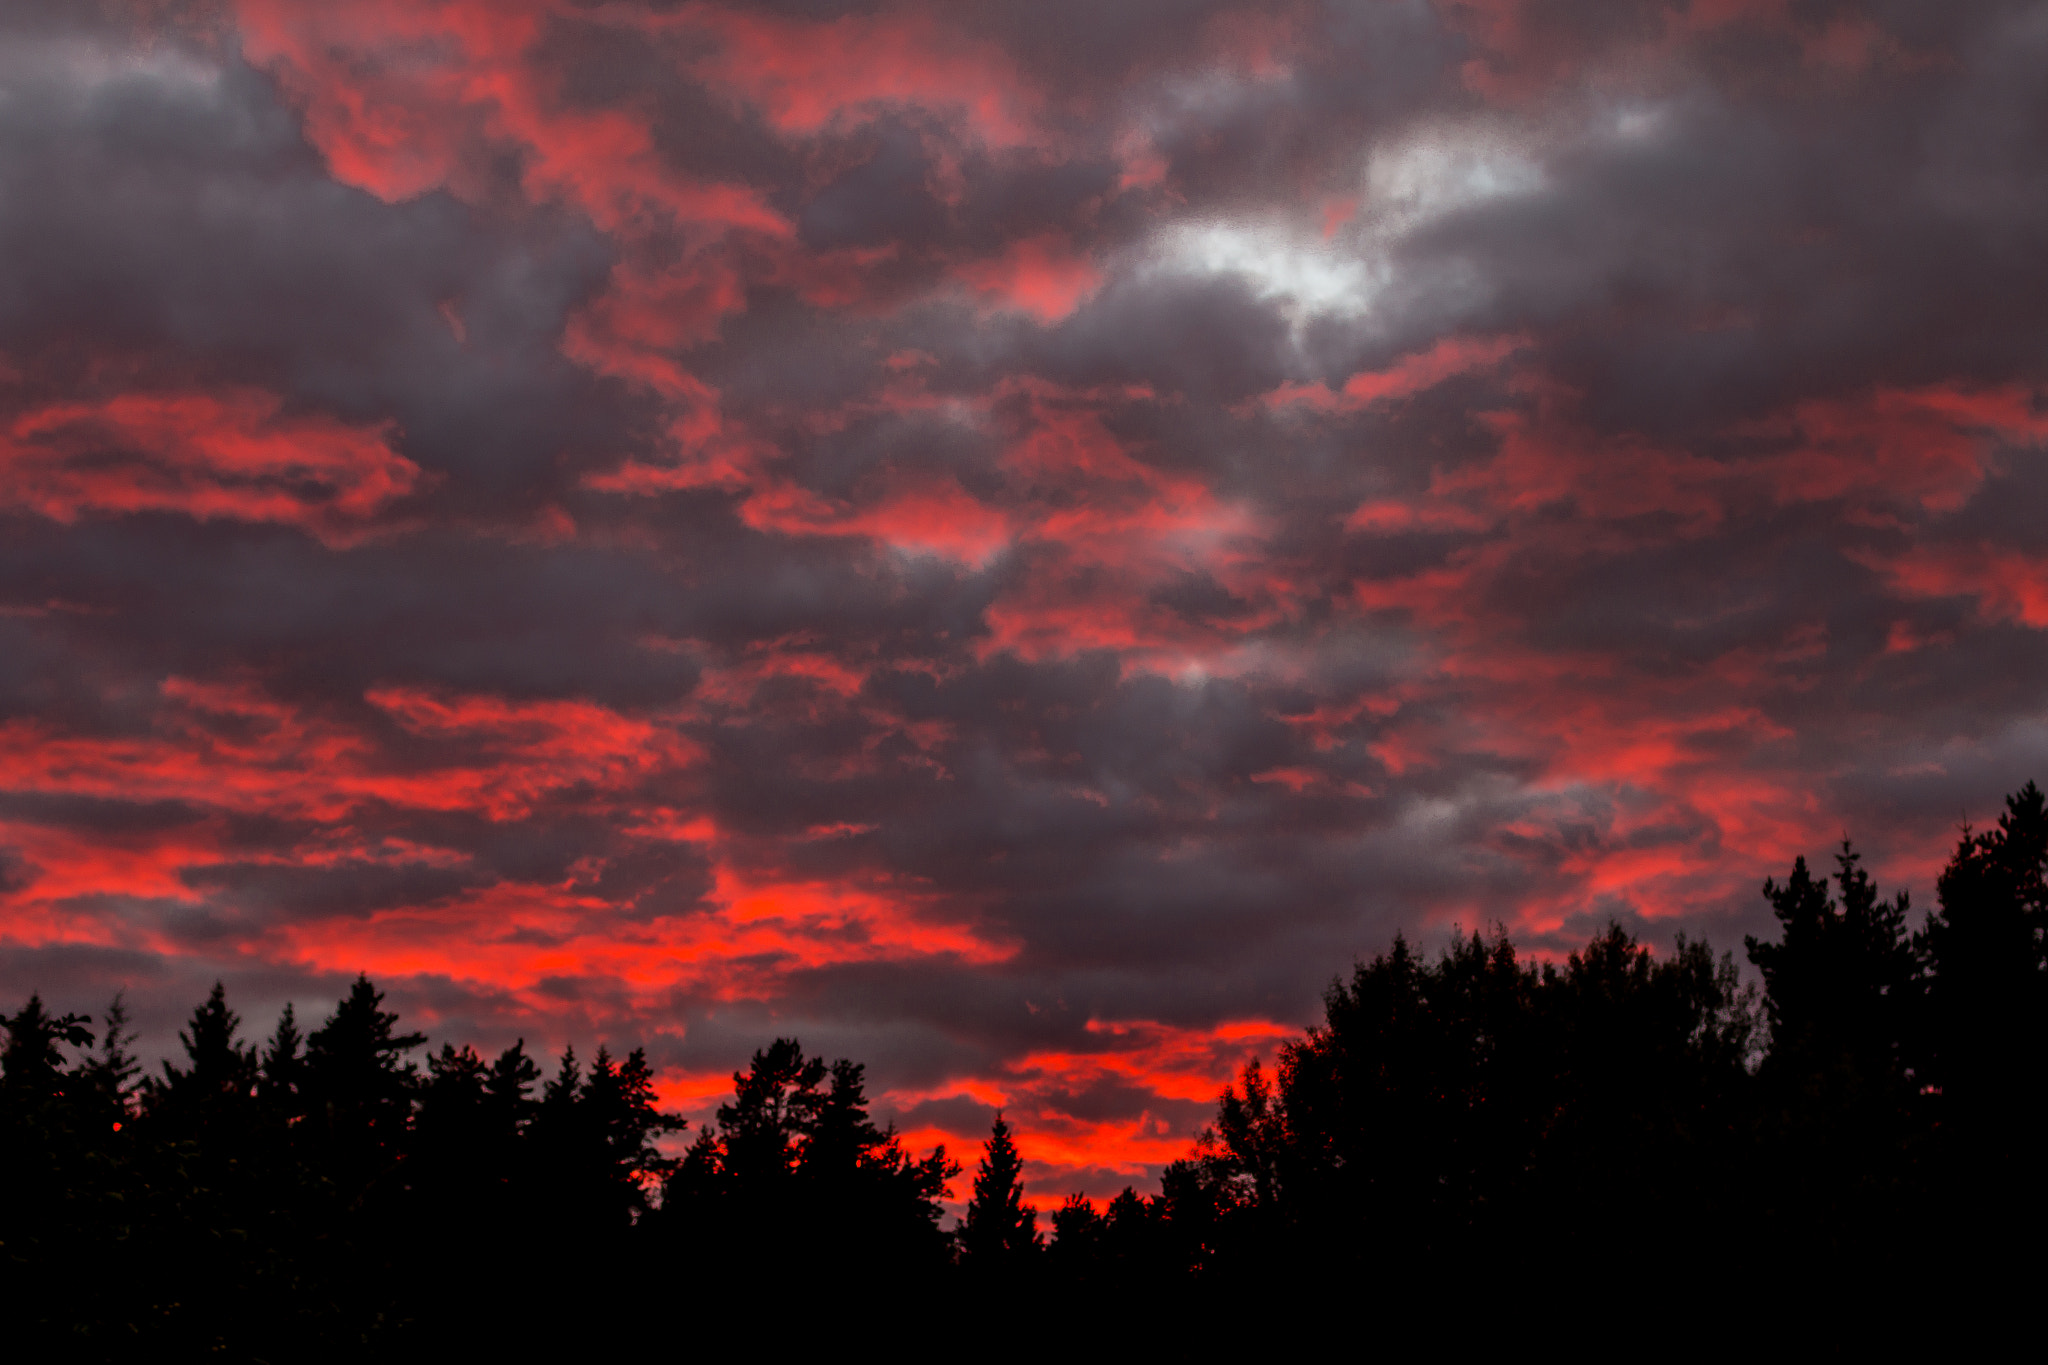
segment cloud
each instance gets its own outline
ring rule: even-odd
[[[1316,1016],[1319,990],[1357,954],[1496,921],[1550,953],[1613,917],[1660,942],[1681,928],[1727,946],[1765,921],[1757,883],[1852,831],[1883,878],[1925,898],[1957,825],[2039,771],[2048,601],[2043,553],[2043,27],[2038,6],[804,3],[609,5],[242,0],[147,11],[22,5],[0,32],[0,525],[0,986],[89,1010],[126,985],[153,1048],[217,976],[252,1021],[292,999],[312,1017],[362,968],[439,1038],[648,1045],[674,1102],[702,1111],[755,1046],[780,1033],[861,1061],[907,1134],[961,1148],[1004,1106],[1041,1196],[1111,1192],[1180,1153],[1234,1067]]]
[[[0,435],[0,472],[5,472],[7,503],[66,524],[90,513],[178,512],[203,521],[221,518],[304,526],[329,543],[345,543],[386,506],[411,494],[420,481],[420,468],[391,449],[387,431],[353,429],[331,419],[283,417],[276,397],[241,389],[218,395],[203,393],[124,393],[97,403],[55,403],[21,412]]]

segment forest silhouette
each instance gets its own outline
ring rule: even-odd
[[[1502,932],[1461,937],[1432,959],[1399,940],[1330,986],[1324,1020],[1223,1091],[1212,1122],[1148,1195],[1130,1187],[1100,1208],[1076,1194],[1041,1219],[1023,1199],[1024,1162],[1000,1111],[972,1174],[964,1219],[947,1230],[941,1205],[965,1170],[941,1148],[919,1156],[871,1116],[861,1065],[811,1056],[787,1037],[763,1047],[679,1157],[643,1051],[561,1055],[548,1075],[520,1042],[492,1059],[450,1043],[427,1055],[366,977],[309,1033],[288,1007],[266,1039],[251,1042],[218,985],[178,1036],[183,1055],[144,1075],[119,997],[96,1019],[53,1012],[35,995],[7,1018],[0,1100],[0,1271],[13,1338],[41,1335],[82,1360],[139,1354],[249,1359],[389,1358],[462,1346],[520,1356],[632,1342],[816,1336],[820,1350],[950,1313],[1124,1305],[1127,1312],[1259,1302],[1333,1311],[1449,1283],[1729,1285],[1760,1274],[1878,1296],[1897,1283],[2016,1273],[2036,1258],[2048,1065],[2048,810],[2030,782],[1990,830],[1964,832],[1938,884],[1938,906],[1916,926],[1905,894],[1883,898],[1845,839],[1830,876],[1805,865],[1763,884],[1779,934],[1744,942],[1760,982],[1745,986],[1734,957],[1685,938],[1660,955],[1614,925],[1561,962],[1528,962]]]

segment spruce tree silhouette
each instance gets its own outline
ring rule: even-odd
[[[554,1077],[547,1081],[543,1089],[542,1116],[566,1116],[572,1109],[582,1089],[582,1070],[572,1044],[565,1047]]]
[[[938,1227],[949,1180],[960,1171],[941,1146],[920,1160],[904,1149],[892,1126],[879,1128],[871,1119],[865,1094],[864,1066],[839,1058],[829,1068],[830,1083],[811,1115],[797,1162],[799,1197],[816,1203],[819,1249],[848,1270],[860,1269],[868,1257],[934,1271],[949,1259],[950,1245]]]
[[[489,1070],[473,1047],[444,1043],[438,1054],[428,1057],[426,1078],[418,1091],[411,1138],[412,1159],[424,1169],[421,1178],[440,1184],[461,1186],[464,1211],[502,1179],[490,1158],[495,1134],[488,1087]]]
[[[508,1184],[520,1192],[526,1247],[524,1266],[499,1259],[504,1277],[532,1274],[534,1266],[571,1295],[620,1294],[628,1284],[663,1293],[650,1262],[633,1265],[628,1253],[651,1244],[640,1225],[653,1211],[652,1192],[671,1179],[677,1163],[665,1157],[656,1144],[663,1135],[683,1129],[682,1119],[657,1107],[652,1069],[637,1047],[621,1063],[601,1044],[586,1072],[569,1046],[537,1103],[526,1096],[539,1074],[521,1042],[506,1050],[486,1072],[479,1066],[480,1112],[489,1118],[492,1144],[510,1155]],[[562,1350],[591,1348],[589,1324],[558,1324],[548,1341]],[[529,1328],[515,1343],[520,1349],[535,1349]],[[620,1319],[606,1331],[626,1332],[630,1320]]]
[[[424,1034],[397,1032],[398,1014],[382,1009],[384,996],[361,974],[327,1020],[308,1037],[301,1097],[306,1117],[294,1130],[293,1146],[318,1175],[327,1237],[317,1245],[324,1257],[321,1276],[337,1302],[331,1313],[340,1330],[371,1332],[384,1322],[401,1327],[416,1307],[393,1319],[406,1267],[420,1248],[410,1237],[412,1199],[401,1168],[408,1151],[418,1074],[404,1055],[424,1042]]]
[[[615,1064],[605,1046],[600,1046],[578,1100],[579,1128],[589,1146],[587,1152],[590,1208],[593,1216],[614,1227],[625,1227],[651,1208],[650,1193],[674,1170],[674,1163],[664,1158],[654,1143],[658,1137],[685,1129],[680,1117],[660,1110],[656,1104],[652,1074],[642,1049],[634,1049],[623,1063]]]
[[[2048,861],[2048,798],[2031,782],[2011,796],[1995,827],[1975,834],[1966,827],[1938,884],[1939,906],[1915,941],[1929,966],[1921,1054],[1938,1126],[1942,1192],[1951,1216],[1944,1233],[1956,1246],[1988,1248],[2017,1236],[2031,1237],[2048,1211],[2048,1197],[2030,1174],[2048,1137],[2048,894],[2042,872]]]
[[[133,1121],[137,1100],[137,1078],[143,1068],[129,1050],[137,1038],[128,1028],[128,1017],[123,995],[118,992],[109,1003],[104,1016],[104,1028],[98,1050],[79,1065],[77,1075],[84,1083],[84,1090],[97,1104],[96,1120],[106,1124],[109,1132],[119,1131]]]
[[[162,1076],[149,1078],[144,1085],[144,1105],[156,1122],[171,1124],[183,1136],[194,1136],[219,1124],[243,1125],[246,1117],[237,1111],[254,1093],[259,1065],[256,1051],[239,1042],[240,1017],[226,1005],[224,983],[216,982],[207,1000],[195,1010],[178,1039],[187,1059],[182,1068],[166,1058],[162,1063]]]
[[[532,1089],[540,1080],[540,1069],[525,1052],[523,1037],[502,1052],[492,1065],[486,1084],[486,1094],[500,1134],[511,1138],[522,1134],[531,1119],[533,1103],[530,1097]]]
[[[1157,1201],[1140,1196],[1133,1187],[1126,1186],[1105,1208],[1102,1241],[1104,1256],[1103,1272],[1110,1283],[1127,1285],[1154,1280],[1174,1269],[1162,1235],[1165,1208]]]
[[[0,1049],[0,1313],[12,1341],[77,1341],[94,1323],[95,1313],[77,1285],[94,1270],[95,1253],[118,1216],[120,1190],[112,1187],[100,1149],[108,1126],[90,1121],[73,1100],[92,1089],[80,1076],[66,1073],[64,1049],[89,1049],[93,1040],[86,1015],[51,1012],[34,993],[18,1012],[0,1019],[7,1035]]]
[[[1028,1268],[1043,1248],[1043,1238],[1037,1228],[1037,1210],[1024,1204],[1021,1177],[1023,1163],[1001,1110],[996,1111],[959,1233],[963,1264],[984,1275],[1016,1275]]]
[[[395,1033],[398,1015],[381,1009],[384,997],[365,975],[359,975],[330,1017],[307,1040],[304,1087],[307,1111],[337,1144],[337,1154],[346,1161],[380,1165],[398,1158],[410,1119],[418,1069],[403,1056],[426,1041],[423,1033]]]
[[[404,1203],[386,1214],[401,1238],[393,1270],[401,1283],[438,1285],[438,1292],[419,1296],[420,1332],[453,1345],[460,1337],[486,1349],[505,1349],[510,1343],[490,1325],[478,1325],[473,1305],[494,1295],[521,1268],[523,1210],[514,1211],[525,1192],[512,1187],[512,1150],[499,1131],[499,1116],[489,1091],[490,1070],[473,1047],[445,1044],[427,1059],[426,1077],[420,1084],[403,1166]],[[529,1253],[524,1269],[546,1271]]]
[[[262,1052],[258,1070],[258,1095],[276,1117],[288,1122],[301,1116],[300,1090],[305,1078],[304,1040],[297,1024],[293,1004],[286,1002],[272,1035]]]
[[[1906,1074],[1905,1041],[1918,991],[1919,965],[1905,926],[1910,903],[1904,893],[1884,903],[1847,839],[1836,857],[1840,904],[1830,897],[1827,881],[1813,879],[1801,857],[1784,885],[1766,880],[1764,891],[1782,928],[1782,939],[1774,944],[1746,936],[1747,954],[1763,975],[1776,1067],[1795,1063],[1807,1068],[1851,1067],[1863,1084],[1892,1085]]]
[[[712,1273],[722,1294],[755,1303],[785,1276],[795,1276],[839,1306],[854,1306],[864,1294],[893,1300],[948,1264],[948,1240],[938,1227],[949,1179],[960,1171],[940,1147],[919,1160],[905,1150],[893,1130],[874,1125],[865,1097],[863,1068],[845,1059],[832,1064],[805,1056],[798,1040],[785,1038],[754,1054],[748,1071],[734,1073],[734,1096],[693,1143],[665,1185],[657,1227],[673,1255],[686,1256],[692,1246],[717,1246],[722,1258]]]
[[[1846,838],[1836,860],[1839,903],[1798,858],[1786,882],[1765,881],[1764,892],[1782,929],[1779,942],[1745,938],[1748,954],[1763,976],[1771,1044],[1758,1075],[1763,1105],[1760,1196],[1777,1235],[1815,1257],[1884,1257],[1894,1253],[1917,1219],[1921,1202],[1911,1170],[1924,1121],[1909,1063],[1922,984],[1920,964],[1905,926],[1909,905],[1904,893],[1885,903]]]
[[[602,1236],[604,1219],[592,1205],[602,1177],[593,1171],[600,1163],[581,1102],[584,1090],[584,1072],[573,1045],[566,1045],[533,1113],[529,1135],[532,1157],[531,1217],[555,1273],[577,1278],[587,1276],[590,1259],[596,1254],[594,1240]]]
[[[1048,1265],[1062,1282],[1071,1286],[1087,1283],[1098,1276],[1103,1258],[1104,1220],[1085,1195],[1078,1192],[1070,1195],[1052,1215],[1052,1238],[1047,1248]]]

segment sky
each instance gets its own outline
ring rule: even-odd
[[[1322,989],[1360,955],[1499,923],[1530,953],[1560,955],[1615,920],[1662,950],[1681,932],[1729,949],[1772,924],[1759,884],[1853,835],[1882,882],[1926,905],[1957,829],[2048,768],[2048,7],[2038,3],[1420,0],[756,0],[11,0],[0,27],[0,995],[91,1012],[123,990],[154,1056],[217,978],[256,1034],[287,1000],[316,1022],[361,971],[435,1041],[647,1049],[667,1101],[701,1120],[751,1052],[778,1035],[864,1062],[877,1107],[914,1143],[970,1152],[1003,1108],[1040,1201],[1145,1183],[1187,1148],[1234,1068],[1316,1021]]]

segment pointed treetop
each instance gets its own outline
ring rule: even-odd
[[[998,1109],[973,1182],[973,1190],[959,1234],[964,1257],[971,1265],[1013,1259],[1036,1252],[1043,1244],[1036,1226],[1036,1210],[1023,1204],[1021,1178],[1023,1161],[1015,1146],[1010,1127]]]

